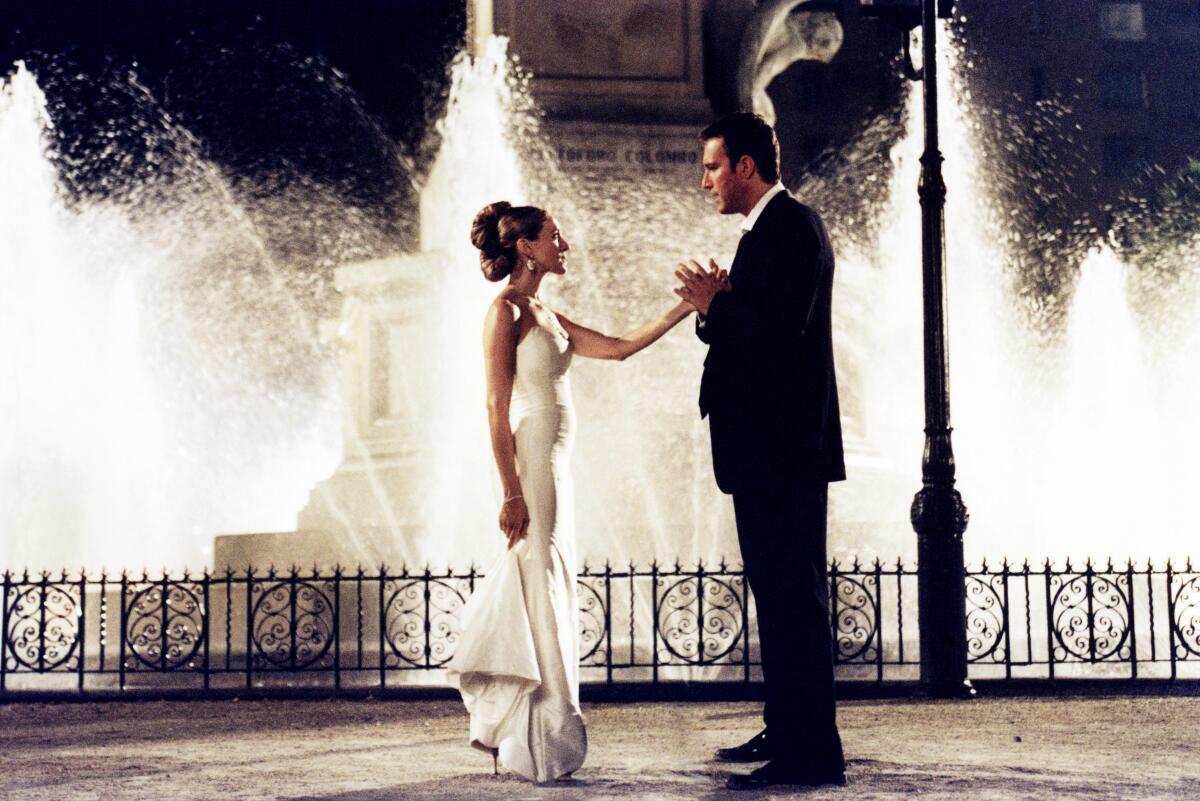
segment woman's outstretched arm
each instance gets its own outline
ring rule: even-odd
[[[493,453],[503,488],[504,500],[499,515],[499,527],[507,538],[509,550],[526,535],[529,521],[528,510],[523,498],[516,463],[516,446],[510,423],[510,404],[515,374],[518,308],[511,302],[498,298],[490,307],[485,320],[484,335],[485,369],[488,419]]]
[[[556,315],[570,337],[575,354],[588,358],[622,360],[642,350],[656,341],[695,310],[691,305],[681,301],[661,316],[619,337],[609,336],[573,322],[561,314]]]

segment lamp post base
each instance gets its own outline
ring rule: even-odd
[[[968,521],[968,513],[959,493],[951,484],[926,485],[915,495],[910,517],[918,536],[918,596],[921,684],[923,693],[933,697],[971,697],[974,693],[966,674],[968,660],[965,612],[965,572],[962,537]]]

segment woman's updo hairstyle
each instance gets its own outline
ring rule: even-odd
[[[547,218],[545,210],[532,206],[513,206],[504,200],[487,205],[478,212],[473,221],[471,232],[471,242],[480,252],[481,271],[488,281],[499,281],[511,274],[518,261],[516,246],[519,239],[536,240]]]

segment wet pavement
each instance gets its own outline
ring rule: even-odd
[[[450,701],[289,700],[18,703],[0,705],[0,799],[17,801],[277,799],[291,801],[387,801],[430,799],[910,799],[1200,799],[1200,698],[1172,696],[983,698],[970,701],[858,700],[840,703],[840,723],[849,762],[846,787],[817,789],[787,788],[735,793],[724,789],[724,779],[734,767],[709,761],[714,747],[739,743],[759,729],[758,704],[746,702],[585,703],[589,725],[590,755],[573,782],[537,787],[511,776],[492,776],[491,758],[466,746],[466,715],[459,703]]]

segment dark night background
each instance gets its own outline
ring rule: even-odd
[[[412,236],[413,180],[419,180],[435,147],[429,124],[441,114],[447,94],[447,66],[463,42],[466,6],[444,0],[285,0],[166,2],[162,0],[52,0],[45,3],[16,0],[0,9],[0,57],[6,74],[15,60],[24,59],[46,94],[55,124],[56,149],[70,167],[59,171],[72,197],[118,194],[137,184],[137,174],[152,157],[153,146],[134,141],[142,132],[133,120],[145,115],[145,92],[154,99],[151,104],[195,136],[202,156],[237,182],[252,182],[256,193],[279,191],[279,182],[312,181],[348,204],[369,210],[380,235],[406,243]],[[103,155],[105,143],[115,138],[125,156],[118,164]]]

